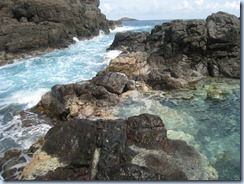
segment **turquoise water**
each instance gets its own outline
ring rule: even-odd
[[[111,31],[111,34],[107,35],[101,34],[93,39],[89,40],[83,40],[70,45],[67,49],[61,50],[56,50],[50,53],[22,60],[6,66],[0,67],[0,156],[7,150],[13,148],[24,149],[29,147],[50,129],[50,125],[40,122],[36,126],[23,127],[18,112],[33,106],[40,100],[42,95],[49,91],[52,86],[56,84],[63,84],[82,81],[90,79],[106,67],[111,59],[117,56],[121,52],[117,51],[106,52],[106,50],[112,42],[116,32],[123,31],[150,31],[152,27],[166,21],[132,21],[128,22],[124,22],[124,26]],[[219,172],[220,179],[226,180],[238,180],[240,176],[240,85],[236,82],[224,82],[218,81],[218,86],[222,86],[221,90],[226,90],[222,99],[212,99],[206,97],[206,89],[209,84],[203,85],[199,85],[199,90],[185,91],[170,96],[145,94],[135,97],[124,102],[120,108],[120,115],[123,117],[148,112],[161,116],[173,138],[180,134],[188,143],[193,145],[203,154],[207,156],[211,163]],[[192,96],[193,94],[194,98],[187,98]],[[180,98],[186,95],[186,98]]]
[[[201,82],[197,85],[196,89],[173,92],[169,94],[160,92],[139,94],[135,94],[124,101],[115,111],[115,115],[120,117],[138,115],[145,112],[155,114],[162,118],[168,131],[168,137],[172,139],[183,139],[196,148],[199,152],[207,157],[210,163],[218,172],[219,180],[240,180],[241,176],[241,157],[240,153],[241,149],[240,142],[240,90],[240,80],[222,79],[214,79],[210,78]]]
[[[52,86],[56,84],[65,84],[90,79],[107,66],[110,57],[119,53],[114,52],[106,53],[106,48],[110,45],[113,35],[103,35],[101,32],[101,35],[91,40],[86,40],[75,43],[65,50],[57,50],[51,53],[19,61],[13,64],[1,67],[0,70],[0,150],[1,155],[6,149],[13,148],[27,148],[41,136],[45,134],[50,127],[49,125],[41,124],[34,127],[23,128],[20,118],[16,113],[22,110],[29,108],[35,105],[40,99],[45,92],[49,91]]]
[[[12,64],[0,67],[0,157],[7,149],[16,148],[21,149],[30,147],[38,138],[42,136],[50,129],[49,125],[41,123],[32,127],[22,127],[22,123],[18,112],[31,107],[37,104],[43,94],[50,90],[50,88],[56,84],[63,84],[82,81],[90,79],[106,67],[111,59],[117,56],[121,52],[115,51],[106,52],[106,50],[113,41],[116,32],[131,31],[140,31],[138,30],[150,31],[152,27],[158,23],[162,23],[164,21],[145,21],[145,22],[137,25],[129,24],[111,31],[111,34],[105,35],[102,31],[99,36],[89,40],[78,41],[76,37],[77,42],[71,45],[67,49],[61,50],[56,50],[50,53],[17,61]]]

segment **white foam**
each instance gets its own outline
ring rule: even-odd
[[[79,42],[79,39],[77,37],[73,37],[73,39],[75,42]]]
[[[112,51],[108,51],[105,55],[104,59],[109,60],[115,59],[117,56],[120,56],[118,55],[122,53],[122,51],[118,50],[110,50]]]
[[[99,36],[104,36],[105,34],[106,33],[102,30],[99,30]]]
[[[5,104],[25,104],[26,106],[26,108],[30,108],[37,104],[41,99],[42,95],[44,95],[47,91],[51,90],[47,88],[41,88],[36,90],[19,91],[19,92],[14,94],[5,100]]]
[[[14,115],[17,111],[35,106],[40,100],[42,95],[49,91],[52,86],[56,84],[61,84],[81,81],[91,79],[97,72],[102,70],[110,61],[119,55],[122,51],[112,51],[106,52],[106,50],[113,40],[114,34],[107,35],[100,31],[99,35],[90,40],[88,39],[80,40],[74,36],[73,40],[77,43],[71,45],[68,49],[62,50],[56,50],[53,52],[28,59],[18,61],[17,63],[0,67],[0,107],[3,113],[5,109],[8,110],[10,106]],[[43,135],[51,127],[42,122],[37,125],[29,127],[22,127],[22,123],[19,117],[14,117],[14,119],[10,121],[6,118],[3,120],[7,122],[2,123],[4,116],[0,116],[0,135],[1,133],[0,141],[9,142],[18,148],[21,146],[26,147],[30,146],[38,136]],[[0,154],[9,147],[5,146],[3,150],[0,149]],[[7,113],[6,117],[11,116]],[[13,143],[17,143],[19,146],[17,146]]]
[[[120,32],[124,32],[132,30],[135,30],[136,28],[137,27],[124,26],[122,27],[117,27],[114,29],[110,29],[110,32],[113,33]]]
[[[113,51],[109,51],[104,54],[104,62],[103,63],[107,65],[109,64],[111,60],[116,58],[122,51],[118,50],[111,50]]]
[[[112,30],[110,28],[110,32],[113,33],[121,32],[132,31],[140,30],[144,30],[152,28],[151,26],[137,26],[139,27],[135,26],[134,27],[128,26],[125,26],[121,27],[116,27],[116,28]]]
[[[37,122],[37,124],[27,127],[22,126],[22,122],[20,117],[19,115],[15,115],[12,120],[8,122],[8,126],[0,127],[4,131],[2,132],[4,139],[10,139],[14,141],[16,143],[22,148],[25,149],[27,149],[41,137],[44,136],[51,127],[51,126],[42,122]],[[33,119],[36,118],[33,114]],[[40,121],[38,120],[36,119],[36,121]]]
[[[13,85],[15,85],[13,81],[9,80],[5,80],[7,81],[0,81],[0,93],[8,92],[7,91],[11,88],[15,86]]]

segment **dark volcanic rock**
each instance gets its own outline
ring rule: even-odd
[[[41,101],[31,110],[39,114],[45,114],[52,118],[59,120],[65,120],[69,118],[78,116],[80,111],[89,104],[95,108],[98,107],[110,107],[114,106],[119,103],[119,95],[127,90],[133,89],[133,86],[127,86],[132,84],[125,75],[121,73],[113,72],[99,72],[92,80],[82,83],[78,83],[63,85],[56,85],[52,87],[51,91],[42,96]]]
[[[240,20],[236,17],[234,15],[230,15],[222,12],[217,13],[219,14],[213,14],[207,18],[208,40],[208,61],[209,59],[208,66],[210,71],[210,75],[214,76],[223,75],[227,77],[236,78],[240,78]]]
[[[121,94],[123,91],[128,81],[128,79],[126,75],[122,73],[108,72],[104,72],[106,73],[102,73],[92,79],[93,83],[98,86],[102,86],[106,88],[109,92],[117,94]]]
[[[55,1],[49,0],[1,0],[0,5],[0,65],[10,62],[14,59],[23,57],[29,54],[37,54],[44,51],[47,51],[53,48],[60,48],[65,47],[72,42],[72,37],[85,38],[94,36],[99,34],[99,30],[103,30],[105,33],[109,33],[109,26],[105,16],[101,12],[98,8],[100,0],[59,0]]]
[[[108,22],[109,28],[113,30],[118,27],[122,27],[123,26],[122,21],[116,20],[118,21],[114,20],[116,21],[112,20],[108,20]]]
[[[210,15],[206,20],[190,20],[186,21],[180,20],[174,20],[174,21],[155,26],[150,33],[135,33],[131,32],[121,33],[117,33],[113,42],[109,49],[118,49],[124,51],[116,60],[125,62],[129,54],[134,53],[146,52],[148,56],[146,60],[150,66],[150,70],[142,76],[138,75],[140,79],[144,78],[144,81],[150,86],[155,89],[176,89],[182,87],[191,85],[195,82],[199,81],[203,76],[218,76],[234,78],[240,78],[240,21],[236,16],[221,12]],[[113,71],[122,70],[118,63],[117,66],[113,66]]]
[[[130,32],[121,33],[117,33],[113,42],[109,48],[107,49],[110,50],[114,50],[114,49],[132,51],[144,51],[145,49],[146,44],[148,40],[149,33],[147,32],[132,32],[128,31]]]
[[[203,167],[203,163],[200,156],[193,147],[186,144],[186,142],[177,140],[169,140],[167,137],[167,131],[161,119],[157,116],[146,114],[141,114],[143,115],[131,117],[127,120],[117,119],[119,120],[103,120],[91,121],[83,119],[60,123],[49,130],[45,137],[45,142],[42,148],[47,154],[58,158],[65,166],[57,168],[42,175],[39,168],[39,172],[35,173],[27,173],[28,168],[23,172],[22,179],[55,180],[150,180],[193,180],[206,179],[207,172]],[[33,167],[38,168],[38,165]]]

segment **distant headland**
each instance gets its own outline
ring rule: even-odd
[[[126,17],[124,17],[118,20],[119,21],[139,21],[137,19]]]

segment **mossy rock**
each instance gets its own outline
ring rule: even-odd
[[[213,85],[211,86],[206,90],[207,94],[207,98],[217,100],[221,100],[225,94],[222,90],[217,87],[219,86]]]

